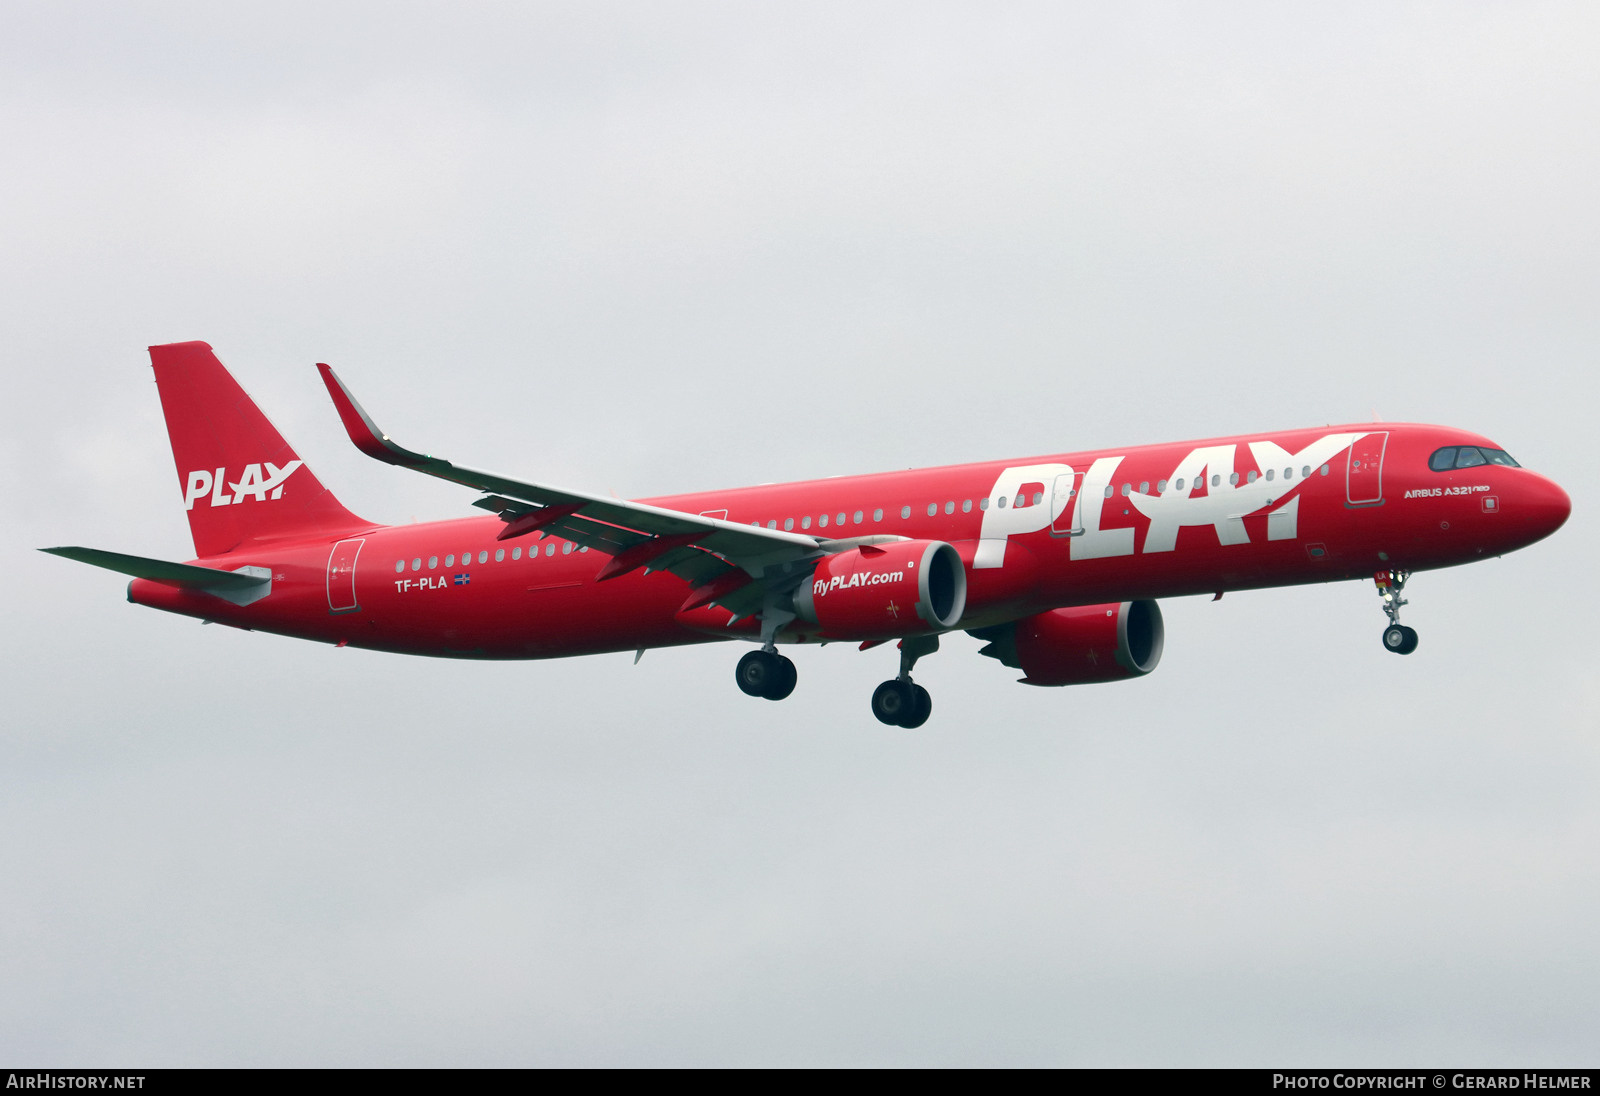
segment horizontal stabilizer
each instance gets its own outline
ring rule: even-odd
[[[208,592],[240,605],[248,604],[270,593],[271,572],[265,568],[249,567],[228,571],[75,546],[39,549],[45,552],[131,576],[180,587],[196,589]]]

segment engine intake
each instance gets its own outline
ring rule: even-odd
[[[954,547],[945,542],[903,541],[876,545],[865,545],[822,558],[810,579],[797,590],[794,599],[797,615],[804,621],[821,626],[824,636],[843,639],[888,639],[951,629],[960,620],[965,608],[967,586],[965,569]]]
[[[981,652],[1025,673],[1022,684],[1054,686],[1105,682],[1144,676],[1158,666],[1164,643],[1164,624],[1157,602],[1147,600],[1058,609],[971,633],[989,642]]]

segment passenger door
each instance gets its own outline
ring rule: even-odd
[[[1367,434],[1353,442],[1350,448],[1347,475],[1347,502],[1353,506],[1376,505],[1382,503],[1382,465],[1389,433],[1385,431]]]

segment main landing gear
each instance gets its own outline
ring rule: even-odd
[[[913,728],[922,726],[930,716],[932,706],[931,697],[926,689],[912,681],[910,672],[918,658],[938,650],[939,644],[938,636],[906,638],[900,643],[901,665],[897,678],[881,683],[874,692],[871,701],[872,714],[881,722],[889,725]]]
[[[761,649],[746,653],[736,665],[736,682],[741,691],[748,695],[778,701],[787,698],[794,690],[797,680],[797,669],[791,660],[776,652],[776,634],[794,618],[794,614],[770,602],[762,611]]]
[[[1398,654],[1407,655],[1415,651],[1418,645],[1418,635],[1415,629],[1399,624],[1399,609],[1409,603],[1401,595],[1409,577],[1409,572],[1397,570],[1375,572],[1374,581],[1385,613],[1391,624],[1383,631],[1382,641],[1385,649]]]
[[[746,653],[739,661],[736,667],[736,681],[741,691],[748,695],[775,701],[786,699],[793,691],[797,681],[797,669],[792,661],[774,650],[760,649]]]

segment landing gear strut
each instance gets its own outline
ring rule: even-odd
[[[777,632],[794,619],[794,613],[784,610],[775,602],[766,605],[762,613],[761,649],[746,653],[736,665],[736,681],[741,691],[748,695],[775,701],[786,699],[793,691],[797,681],[796,667],[791,660],[777,653],[775,639]]]
[[[874,691],[871,702],[872,712],[879,721],[888,725],[915,728],[924,724],[931,714],[932,702],[928,691],[911,680],[910,672],[918,659],[937,650],[940,644],[937,635],[904,639],[900,644],[901,658],[900,672],[897,678],[884,682]]]
[[[1391,623],[1383,632],[1382,641],[1385,649],[1398,654],[1407,655],[1415,651],[1418,645],[1418,635],[1415,630],[1399,623],[1399,608],[1409,603],[1401,596],[1410,573],[1402,570],[1375,572],[1374,581],[1385,613]]]

